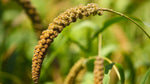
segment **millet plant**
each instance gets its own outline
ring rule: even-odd
[[[150,36],[146,33],[142,27],[133,20],[127,16],[118,12],[114,11],[110,9],[103,8],[99,8],[96,4],[92,3],[91,3],[86,6],[80,5],[74,8],[69,9],[65,11],[66,12],[60,14],[57,18],[54,19],[52,23],[50,23],[48,29],[43,31],[40,37],[40,39],[37,46],[35,48],[34,55],[32,61],[32,77],[34,81],[34,83],[38,83],[39,78],[42,65],[44,58],[48,49],[48,48],[53,41],[53,39],[57,37],[59,33],[61,33],[62,30],[71,23],[76,21],[78,18],[81,19],[85,16],[87,17],[91,15],[102,15],[104,11],[106,11],[114,13],[124,17],[128,19],[134,23],[141,29],[143,30],[146,35],[150,38]],[[103,59],[97,57],[96,61],[95,59],[94,78],[95,84],[102,84],[104,70],[103,67]],[[75,66],[76,68],[71,69],[70,73],[78,73],[82,65],[77,63],[77,66],[75,63]],[[74,83],[71,81],[76,77],[71,77],[68,76],[65,82],[65,84],[70,84]],[[73,70],[76,69],[78,70]],[[70,78],[70,81],[69,79]]]
[[[135,24],[150,38],[150,35],[145,31],[143,27],[139,25],[136,21],[129,17],[119,12],[117,12],[111,9],[103,8],[99,8],[97,4],[93,3],[90,3],[85,6],[84,5],[80,5],[74,8],[67,9],[67,10],[56,17],[49,25],[47,29],[43,31],[42,32],[43,28],[40,17],[35,8],[31,5],[30,1],[26,0],[16,0],[24,9],[27,15],[28,15],[32,22],[35,30],[39,39],[37,46],[35,46],[34,54],[32,60],[32,78],[35,84],[37,84],[39,80],[40,76],[41,69],[44,58],[48,51],[48,49],[53,41],[62,31],[65,27],[74,22],[79,18],[80,19],[87,17],[91,15],[95,16],[96,15],[102,16],[106,10],[106,12],[110,12],[121,16],[129,20]],[[114,63],[112,61],[105,57],[102,57],[101,52],[102,35],[101,33],[106,29],[100,29],[102,30],[98,32],[93,36],[95,37],[96,35],[99,39],[98,46],[98,55],[93,57],[85,58],[80,58],[74,65],[70,70],[65,80],[64,79],[64,84],[74,84],[74,83],[79,84],[83,77],[86,71],[86,64],[90,61],[94,59],[94,72],[93,70],[94,78],[94,84],[108,84],[109,80],[108,79],[108,74],[110,69],[114,68],[115,72],[120,80],[121,80],[121,83],[124,84],[124,77],[123,70],[121,66]],[[104,63],[105,60],[110,63],[109,65],[105,66]],[[78,79],[78,83],[77,82]]]

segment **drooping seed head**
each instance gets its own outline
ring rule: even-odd
[[[19,3],[17,4],[20,4],[25,11],[27,15],[28,15],[31,20],[33,24],[34,30],[35,30],[38,37],[39,37],[43,28],[43,26],[42,26],[40,17],[36,10],[34,6],[33,7],[30,1],[31,0],[15,0]]]
[[[98,6],[95,4],[91,3],[86,6],[81,5],[77,7],[69,9],[68,9],[63,13],[62,13],[57,17],[54,19],[52,23],[50,23],[48,29],[43,31],[41,37],[40,35],[40,39],[38,43],[38,46],[35,47],[33,59],[35,60],[32,60],[32,77],[35,83],[38,83],[39,78],[40,74],[40,71],[42,64],[44,58],[48,49],[48,48],[53,41],[54,38],[58,36],[58,35],[65,27],[71,23],[76,21],[77,18],[82,19],[84,16],[95,15],[97,14],[100,15],[102,14],[101,10],[99,10]]]

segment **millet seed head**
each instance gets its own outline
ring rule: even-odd
[[[98,57],[97,57],[94,63],[94,80],[95,84],[102,84],[102,82],[104,75],[104,63],[103,65],[104,60],[102,58]]]
[[[99,10],[98,6],[95,4],[91,3],[86,6],[81,5],[77,7],[69,9],[68,9],[63,13],[62,13],[57,17],[54,19],[52,23],[50,23],[48,29],[43,31],[41,37],[40,35],[40,39],[38,43],[38,46],[35,47],[34,54],[32,62],[32,77],[35,83],[38,83],[38,80],[40,75],[40,71],[42,64],[44,58],[47,50],[48,50],[48,48],[53,41],[54,38],[58,36],[58,35],[63,29],[63,28],[67,26],[71,23],[76,21],[77,18],[82,19],[84,16],[95,15],[97,14],[100,15],[102,14],[101,10]],[[36,72],[36,76],[35,74]]]

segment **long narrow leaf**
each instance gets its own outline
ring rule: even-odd
[[[115,11],[111,9],[103,8],[101,8],[101,10],[110,12],[121,16],[129,20],[138,26],[148,37],[149,38],[150,38],[149,31],[150,33],[150,28],[149,30],[142,26],[137,22],[128,16],[125,15],[119,12]]]
[[[146,84],[146,81],[150,75],[150,68],[149,68],[142,80],[140,84]]]
[[[131,84],[135,84],[135,79],[136,79],[134,66],[132,61],[130,57],[130,55],[126,54],[124,54],[124,59],[126,60],[126,64],[130,72],[131,73],[133,73],[129,75],[129,79]]]
[[[105,66],[105,72],[103,80],[103,84],[109,84],[110,78],[109,73],[110,75],[110,70],[111,72],[113,65],[116,63],[112,63],[110,64]]]
[[[92,38],[93,39],[98,36],[98,34],[102,32],[106,29],[111,25],[118,22],[123,20],[125,18],[121,17],[116,17],[112,18],[104,22],[104,26],[95,33]]]
[[[124,84],[125,78],[123,67],[119,64],[117,63],[114,65],[117,66],[118,69],[120,74],[121,80],[121,84]]]

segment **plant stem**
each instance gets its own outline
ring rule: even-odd
[[[124,17],[132,22],[138,26],[146,35],[150,38],[149,34],[142,28],[144,27],[142,27],[136,22],[132,19],[125,15],[119,12],[115,11],[111,9],[104,8],[100,8],[99,10],[111,12]]]
[[[101,57],[101,53],[102,41],[102,34],[99,34],[98,39],[98,56]]]

